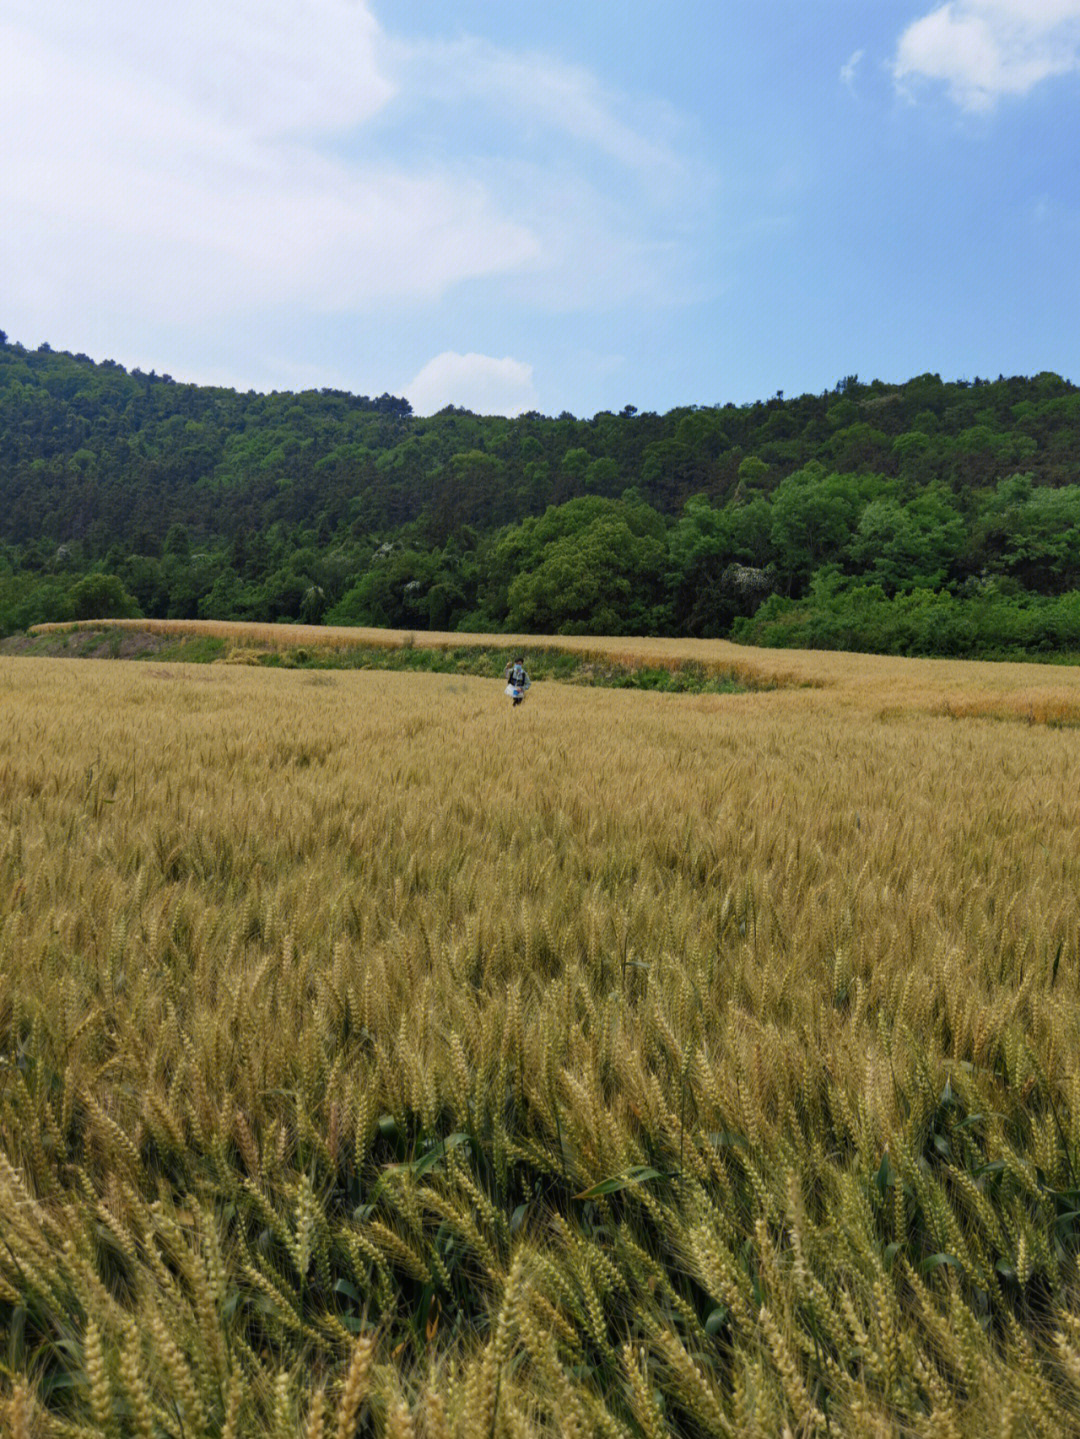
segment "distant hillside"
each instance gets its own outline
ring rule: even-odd
[[[33,352],[6,340],[0,345],[0,633],[40,620],[140,611],[149,616],[322,620],[417,627],[716,634],[750,632],[763,641],[933,649],[940,619],[892,632],[885,617],[929,603],[1040,614],[1042,628],[955,631],[949,649],[1080,648],[1059,610],[1080,581],[1080,390],[1056,375],[950,383],[928,374],[897,385],[846,378],[833,391],[748,405],[575,416],[480,417],[452,407],[431,418],[415,417],[406,400],[325,390],[266,395],[195,386],[42,347]],[[876,638],[832,622],[860,605],[881,631]]]

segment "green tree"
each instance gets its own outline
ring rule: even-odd
[[[859,489],[850,476],[827,474],[821,464],[814,462],[782,480],[773,497],[771,536],[778,566],[788,577],[788,588],[801,587],[824,560],[838,557],[855,527],[861,506]]]
[[[587,491],[611,496],[619,488],[620,478],[620,470],[616,461],[608,456],[591,461],[586,471],[584,481]]]
[[[164,550],[166,555],[170,555],[180,562],[186,564],[190,556],[190,540],[187,528],[183,524],[175,523],[170,528],[165,539]]]
[[[891,497],[871,501],[862,512],[857,529],[848,546],[848,554],[854,565],[891,595],[901,589],[919,587],[937,588],[943,583],[965,543],[964,526],[948,492],[941,487],[932,487],[906,505]]]
[[[583,481],[591,459],[588,451],[581,447],[574,447],[567,450],[563,455],[561,465],[563,472],[579,484]]]
[[[654,632],[667,626],[662,608],[663,580],[667,556],[665,543],[653,534],[636,532],[631,515],[608,512],[596,516],[582,528],[569,531],[548,545],[538,566],[518,574],[509,587],[509,628],[532,632],[612,634]]]
[[[134,599],[125,589],[116,575],[92,573],[84,577],[72,586],[69,597],[73,617],[78,620],[137,617],[140,611]]]

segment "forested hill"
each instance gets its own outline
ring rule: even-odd
[[[684,407],[663,415],[626,409],[591,417],[481,417],[452,407],[431,418],[415,417],[406,400],[325,390],[267,395],[196,386],[43,347],[33,351],[0,342],[0,634],[33,622],[124,610],[152,615],[351,621],[421,628],[728,633],[769,641],[955,651],[1080,648],[1080,390],[1056,375],[949,383],[929,374],[897,385],[846,378],[833,391],[742,406]]]

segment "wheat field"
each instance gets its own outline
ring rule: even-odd
[[[1071,671],[738,651],[801,686],[733,696],[672,696],[539,684],[516,712],[492,682],[460,676],[0,658],[0,1431],[15,1436],[524,1439],[528,1436],[1055,1436],[1080,1432],[1080,755],[1071,722],[1080,693]]]

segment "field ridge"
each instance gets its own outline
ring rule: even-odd
[[[478,648],[494,652],[571,655],[631,672],[645,668],[670,671],[693,670],[706,679],[726,677],[749,690],[808,688],[831,692],[841,703],[885,718],[913,711],[967,719],[979,718],[1065,726],[1080,724],[1080,666],[1046,666],[1032,662],[912,658],[831,651],[772,651],[717,639],[479,634],[393,630],[313,625],[259,624],[229,621],[117,619],[34,626],[29,633],[34,636],[104,629],[196,639],[218,639],[235,649],[284,654],[289,651],[347,653],[350,649],[413,648],[448,651]]]

